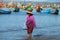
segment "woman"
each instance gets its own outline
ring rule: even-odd
[[[28,15],[26,23],[28,35],[29,35],[29,39],[30,37],[31,39],[33,30],[36,26],[36,25],[34,17],[32,13],[32,9],[33,8],[29,7],[26,9],[28,10],[27,13]]]

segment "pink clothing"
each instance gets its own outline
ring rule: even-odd
[[[26,25],[28,27],[36,27],[36,25],[35,20],[33,14],[32,16],[28,16],[27,18]]]

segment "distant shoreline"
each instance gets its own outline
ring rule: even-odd
[[[44,2],[34,1],[3,1],[4,3],[13,2],[15,3],[16,2],[28,3],[60,3],[60,2],[49,2],[45,1],[47,2],[42,1]],[[0,0],[0,2],[1,2],[1,1]]]

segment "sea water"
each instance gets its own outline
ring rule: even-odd
[[[25,25],[25,24],[27,16],[26,11],[24,10],[22,11],[21,9],[20,12],[16,12],[18,13],[13,12],[10,14],[1,14],[0,17],[0,40],[13,40],[20,39],[26,37],[27,37],[27,31],[22,28],[27,25]],[[33,34],[33,35],[37,35],[48,36],[52,36],[50,35],[55,36],[53,35],[57,36],[60,36],[60,15],[56,15],[48,14],[42,14],[38,13],[35,11],[33,11],[34,17],[35,17],[36,25],[37,28],[34,29]]]

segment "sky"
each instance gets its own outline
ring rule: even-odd
[[[22,1],[37,1],[44,2],[42,1],[47,2],[60,2],[60,0],[20,0]],[[19,1],[19,0],[18,0],[18,1]]]
[[[43,2],[60,2],[60,0],[11,0],[9,1],[32,1]],[[8,2],[9,0],[7,0]],[[5,0],[5,1],[6,1],[6,0]]]

